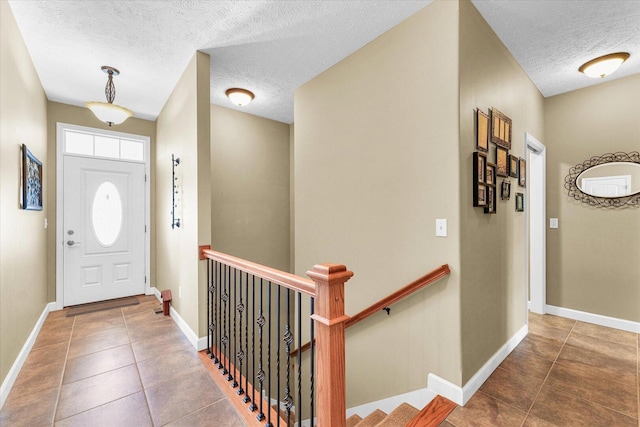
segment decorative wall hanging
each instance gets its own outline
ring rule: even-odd
[[[516,193],[515,204],[515,211],[518,212],[523,212],[524,210],[524,194],[522,193]]]
[[[508,161],[509,155],[507,150],[499,146],[496,146],[496,172],[497,176],[506,177],[508,176]]]
[[[175,169],[180,163],[180,159],[175,157],[172,153],[172,207],[171,211],[172,219],[171,228],[180,227],[180,219],[176,217],[176,211],[177,205],[176,200],[176,196],[178,193],[177,185],[176,184],[177,178],[175,173]]]
[[[523,158],[519,158],[518,167],[518,185],[522,187],[526,187],[526,163],[524,159]]]
[[[479,152],[473,152],[473,207],[483,207],[486,203],[486,184],[487,162],[487,157],[485,153]]]
[[[489,146],[489,116],[483,112],[479,109],[476,109],[476,147],[478,151],[488,152]]]
[[[509,181],[504,180],[501,185],[501,199],[504,200],[508,200],[510,199],[511,187],[511,182]]]
[[[505,148],[509,150],[511,149],[512,120],[495,108],[490,108],[491,118],[491,141],[497,145]]]
[[[564,186],[570,197],[594,207],[640,207],[640,153],[636,151],[628,153],[621,152],[609,153],[599,156],[595,156],[569,169],[569,174],[565,178]]]
[[[487,185],[486,190],[486,205],[484,209],[484,212],[488,214],[495,214],[496,212],[496,195],[495,186],[491,186]]]
[[[487,162],[486,167],[485,181],[487,185],[495,185],[496,179],[496,164]]]
[[[25,144],[22,144],[22,180],[21,185],[22,189],[21,208],[25,210],[43,210],[43,195],[42,172],[42,164],[30,151]]]
[[[513,155],[509,155],[509,176],[512,177],[517,178],[518,176],[518,157]]]

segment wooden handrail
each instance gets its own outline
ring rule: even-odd
[[[417,279],[409,284],[377,302],[353,316],[345,322],[345,327],[349,327],[365,319],[373,314],[378,312],[392,304],[401,300],[411,294],[417,291],[443,277],[450,274],[450,269],[447,263]]]
[[[365,319],[373,314],[378,312],[392,304],[425,287],[445,276],[450,274],[449,264],[445,264],[415,280],[409,284],[395,292],[377,302],[348,319],[345,323],[345,329]],[[298,351],[304,352],[310,348],[311,343],[308,342],[298,349],[293,350],[290,354],[292,358],[297,355]]]
[[[201,249],[201,257],[220,262],[243,271],[248,272],[257,277],[265,279],[271,282],[308,295],[314,297],[316,296],[316,285],[312,280],[249,261],[209,249]]]

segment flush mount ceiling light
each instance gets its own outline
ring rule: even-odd
[[[229,98],[231,102],[239,106],[244,106],[251,102],[254,98],[254,94],[250,91],[245,89],[237,88],[231,88],[226,90],[225,94]]]
[[[101,69],[109,76],[105,88],[105,94],[107,102],[86,102],[86,107],[90,109],[99,120],[105,123],[109,126],[116,124],[120,124],[133,115],[133,112],[123,107],[113,104],[116,93],[115,86],[113,82],[113,76],[117,76],[120,72],[115,68],[108,66],[102,66]]]
[[[629,53],[623,52],[619,52],[602,56],[589,61],[580,67],[579,71],[592,78],[603,78],[617,70],[629,57]]]

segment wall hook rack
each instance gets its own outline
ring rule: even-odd
[[[171,208],[172,221],[171,225],[172,229],[176,227],[180,228],[180,219],[176,217],[176,210],[177,206],[176,199],[176,194],[178,194],[178,191],[176,183],[177,179],[175,175],[175,169],[180,163],[180,159],[176,157],[172,153],[172,210]]]

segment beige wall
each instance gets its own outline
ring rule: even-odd
[[[493,215],[484,214],[483,208],[472,207],[472,154],[475,150],[474,108],[479,108],[486,113],[493,106],[512,119],[512,149],[509,153],[524,158],[524,132],[543,140],[543,97],[469,0],[460,0],[460,159],[461,255],[462,368],[462,383],[466,383],[526,322],[526,278],[525,239],[526,219],[524,212],[515,212],[515,192],[527,192],[524,188],[518,186],[515,178],[511,178],[511,198],[508,202],[497,199],[497,213]],[[495,145],[490,143],[489,161],[495,162]],[[498,185],[504,180],[498,176]]]
[[[212,245],[213,249],[285,271],[290,270],[289,225],[290,212],[289,201],[289,149],[290,137],[288,124],[262,118],[211,104],[211,162],[212,176],[211,213]]]
[[[545,99],[545,143],[547,147],[547,216],[559,218],[559,229],[547,229],[547,304],[638,322],[640,318],[640,213],[639,208],[613,209],[590,207],[569,197],[564,187],[564,179],[570,168],[592,157],[614,152],[640,151],[640,75],[635,75],[584,89]]]
[[[53,188],[46,175],[51,167],[47,161],[47,100],[44,92],[9,5],[6,1],[0,1],[0,250],[0,384],[4,381],[15,360],[47,304],[47,231],[44,227],[44,222],[51,210],[46,198]],[[43,199],[44,207],[42,211],[20,210],[21,146],[24,142],[29,149],[43,164]]]
[[[160,290],[171,289],[173,298],[172,305],[193,331],[201,337],[206,334],[206,264],[198,260],[198,245],[210,244],[211,235],[210,188],[210,172],[209,74],[209,56],[196,51],[157,119],[156,138],[156,196],[154,206],[156,213],[156,277],[155,286]],[[181,206],[181,227],[171,229],[172,179],[172,153],[181,160],[177,169]],[[182,298],[178,288],[182,287]]]
[[[122,124],[110,127],[98,120],[90,110],[81,107],[49,101],[47,117],[48,164],[47,177],[51,189],[47,196],[49,224],[47,250],[48,254],[47,269],[48,301],[56,301],[56,220],[57,130],[57,123],[63,123],[146,136],[150,137],[150,143],[151,201],[155,199],[155,182],[153,178],[155,174],[155,122],[136,118],[129,118]],[[155,214],[155,209],[151,209],[151,251],[150,258],[151,262],[150,283],[154,284],[155,260],[155,238],[154,234]]]
[[[442,264],[450,263],[452,275],[393,306],[390,317],[381,312],[347,331],[347,385],[348,407],[427,387],[427,374],[431,372],[460,385],[459,260],[458,97],[458,35],[457,2],[436,1],[298,89],[295,98],[295,273],[301,276],[316,263],[332,262],[344,264],[356,274],[346,285],[346,313],[352,315]],[[435,238],[435,218],[448,218],[449,238]]]

